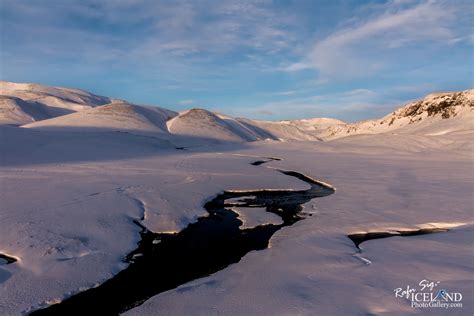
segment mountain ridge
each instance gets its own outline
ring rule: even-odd
[[[327,130],[326,139],[330,139],[363,134],[377,134],[390,132],[399,133],[418,133],[426,135],[431,135],[450,132],[467,127],[471,129],[474,118],[474,89],[469,89],[458,92],[443,92],[431,93],[423,98],[409,103],[403,106],[379,119],[369,120],[332,127]]]
[[[154,106],[143,106],[112,98],[97,95],[78,89],[45,86],[38,84],[0,81],[0,124],[16,125],[23,128],[44,129],[68,128],[70,130],[100,130],[137,131],[175,135],[183,137],[197,137],[226,142],[249,142],[261,140],[286,141],[313,141],[330,140],[357,135],[391,133],[410,133],[437,136],[464,130],[472,130],[474,119],[474,88],[458,92],[440,92],[430,93],[422,99],[411,102],[379,119],[369,120],[353,123],[348,123],[332,118],[308,118],[297,120],[265,121],[242,118],[235,118],[203,109],[195,108],[180,112]]]

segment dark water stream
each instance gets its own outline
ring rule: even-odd
[[[154,233],[147,230],[137,222],[142,227],[141,238],[137,249],[126,257],[126,261],[130,263],[127,268],[99,286],[72,296],[59,303],[31,313],[31,315],[116,315],[139,305],[151,297],[198,278],[208,276],[237,262],[250,251],[266,249],[273,234],[284,227],[289,226],[302,219],[301,211],[303,204],[315,198],[327,196],[335,192],[333,188],[297,172],[277,170],[285,175],[296,178],[308,184],[311,188],[304,190],[265,190],[225,191],[204,205],[209,215],[201,218],[178,233]],[[266,224],[241,230],[242,223],[230,207],[265,208],[266,212],[272,213],[281,217],[283,224]]]
[[[373,232],[356,234],[348,235],[348,236],[354,243],[357,248],[360,249],[359,245],[364,242],[369,240],[385,238],[399,236],[413,236],[429,234],[443,232],[447,232],[449,229],[437,228],[423,228],[425,229],[413,230],[398,231],[382,232]]]
[[[273,161],[279,161],[282,159],[273,157],[267,157],[269,158],[265,158],[265,160],[258,160],[254,162],[251,163],[251,165],[258,166],[265,163]]]
[[[14,258],[2,253],[0,253],[0,265],[3,264],[9,264],[13,263],[17,261],[18,260]]]

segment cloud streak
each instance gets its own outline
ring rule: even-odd
[[[286,67],[286,71],[297,71],[307,69],[318,70],[321,81],[342,79],[346,80],[371,75],[402,61],[399,57],[405,54],[397,54],[404,49],[408,50],[413,49],[413,43],[419,49],[423,47],[427,50],[432,49],[432,45],[443,45],[457,37],[453,24],[456,20],[456,13],[460,8],[452,2],[443,2],[430,0],[416,3],[403,1],[392,1],[380,8],[381,12],[363,21],[356,21],[351,25],[339,30],[320,40],[315,43],[303,60],[292,64]]]
[[[182,100],[178,101],[178,104],[183,105],[190,105],[195,103],[195,100],[189,99],[184,99],[186,100]]]
[[[348,121],[355,121],[367,118],[376,118],[386,114],[411,100],[411,98],[401,98],[396,94],[408,87],[401,86],[379,91],[375,91],[367,89],[356,89],[340,92],[320,94],[269,102],[259,106],[255,106],[251,108],[242,108],[234,114],[238,115],[263,119],[278,119],[278,117],[282,117],[286,119],[295,119],[319,117],[327,117],[336,118]],[[418,91],[426,87],[413,87],[409,88]],[[369,117],[366,113],[370,113]]]

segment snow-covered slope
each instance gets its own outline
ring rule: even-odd
[[[321,137],[325,135],[326,131],[331,127],[345,125],[346,123],[340,120],[331,118],[309,118],[311,119],[287,120],[272,122],[268,121],[253,121],[253,124],[255,124],[270,131],[280,139],[287,140],[310,141],[321,140]]]
[[[418,101],[412,102],[378,120],[370,120],[352,124],[346,124],[329,127],[326,132],[325,137],[329,139],[341,138],[347,136],[363,134],[377,134],[390,132],[404,134],[417,134],[431,136],[436,136],[450,133],[472,131],[474,127],[474,88],[460,92],[438,93],[433,93]]]
[[[304,132],[294,125],[283,123],[254,121],[246,119],[238,119],[201,109],[193,109],[179,113],[153,106],[141,106],[128,103],[123,101],[95,95],[85,91],[74,89],[47,86],[36,84],[16,83],[0,81],[0,124],[19,125],[26,128],[57,129],[66,129],[71,131],[130,130],[150,132],[167,132],[176,136],[187,146],[204,141],[219,142],[245,142],[269,139],[274,140],[317,140],[317,138]]]
[[[96,95],[82,90],[60,87],[54,87],[30,83],[17,83],[2,81],[0,81],[0,95],[14,96],[25,100],[36,101],[45,105],[49,106],[65,108],[76,111],[100,105],[103,105],[111,102],[111,98]]]
[[[126,130],[136,130],[154,132],[167,132],[166,121],[177,114],[175,112],[157,107],[140,106],[118,101],[113,103],[50,119],[32,123],[22,126],[26,128],[36,128],[49,129],[66,128],[76,130]]]
[[[341,125],[345,125],[346,123],[340,120],[332,118],[308,118],[310,119],[305,119],[285,121],[280,122],[293,125],[298,126],[298,127],[306,132],[310,132],[314,134],[314,135],[318,135],[326,130],[330,127]]]
[[[187,146],[208,141],[215,142],[246,142],[262,140],[307,141],[331,140],[354,135],[388,133],[422,135],[430,137],[447,134],[472,133],[474,125],[474,89],[461,92],[434,93],[427,96],[422,100],[410,103],[380,119],[349,124],[336,119],[326,118],[317,118],[286,121],[261,121],[242,118],[235,118],[201,109],[192,109],[178,113],[158,107],[133,105],[124,101],[99,96],[80,90],[31,84],[15,83],[0,81],[0,124],[21,125],[28,128],[67,128],[71,130],[78,130],[92,129],[96,131],[127,130],[167,133],[174,135]]]
[[[280,139],[305,141],[322,139],[329,140],[355,135],[389,133],[422,135],[427,136],[436,136],[448,134],[470,133],[474,131],[474,89],[459,92],[433,93],[418,101],[412,102],[380,119],[366,121],[350,124],[336,119],[326,118],[319,118],[272,122],[264,121],[247,121],[250,123],[264,129]]]
[[[0,103],[0,124],[9,124],[20,125],[32,122],[42,120],[92,108],[93,107],[110,103],[111,99],[107,97],[98,96],[81,90],[56,87],[51,87],[37,84],[17,83],[0,81],[0,96],[2,96]]]
[[[33,101],[25,101],[17,97],[5,96],[0,95],[0,124],[20,125],[39,120],[47,119],[47,118],[51,117],[51,114],[47,107],[41,104],[37,103]]]
[[[242,260],[215,274],[191,282],[151,298],[142,305],[130,310],[127,315],[263,315],[341,315],[421,315],[420,309],[411,308],[409,301],[394,296],[394,289],[418,284],[421,279],[440,281],[442,286],[463,293],[463,306],[456,315],[472,314],[474,300],[472,296],[472,226],[444,233],[410,237],[397,237],[368,241],[358,250],[347,236],[351,233],[413,228],[430,223],[467,223],[472,221],[472,158],[444,146],[434,150],[425,147],[412,151],[413,142],[403,143],[401,149],[374,147],[374,139],[387,140],[386,135],[371,135],[358,138],[357,147],[341,142],[313,143],[303,142],[258,142],[242,145],[233,144],[188,151],[176,150],[155,138],[139,137],[125,133],[73,133],[0,126],[0,206],[1,252],[19,259],[16,263],[0,266],[0,315],[19,315],[58,301],[85,289],[101,284],[127,266],[122,259],[138,246],[141,228],[133,223],[134,219],[155,232],[179,231],[206,214],[203,204],[222,190],[255,189],[305,189],[305,185],[270,168],[251,166],[250,162],[275,155],[283,160],[269,163],[270,167],[300,171],[337,187],[336,194],[304,204],[305,219],[276,233],[272,238],[268,249],[248,253]],[[391,135],[393,142],[407,140],[406,135]],[[444,311],[428,310],[424,314],[437,315]],[[354,289],[363,294],[354,296]]]
[[[290,122],[286,121],[262,121],[243,119],[238,119],[242,122],[244,122],[250,126],[264,130],[278,139],[278,140],[285,141],[291,140],[296,141],[319,141],[320,139],[315,133],[309,132],[300,127],[299,124],[294,124]]]
[[[246,124],[227,116],[219,115],[203,109],[193,109],[182,112],[177,116],[167,122],[168,130],[173,134],[185,136],[204,138],[215,140],[238,142],[253,141],[270,138],[271,139],[276,139],[273,135],[252,125]]]

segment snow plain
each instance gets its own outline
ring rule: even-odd
[[[421,313],[405,301],[394,297],[393,289],[425,279],[439,280],[448,287],[464,293],[464,308],[452,312],[464,315],[473,311],[472,218],[473,168],[472,157],[465,152],[428,147],[414,151],[400,149],[395,138],[390,140],[394,145],[375,151],[371,139],[351,140],[354,151],[343,142],[317,143],[260,142],[236,145],[225,145],[180,151],[164,142],[132,135],[116,134],[61,133],[7,127],[2,129],[2,190],[1,251],[19,258],[18,263],[1,266],[0,309],[1,315],[14,315],[58,300],[108,279],[124,267],[123,256],[135,248],[140,229],[131,220],[144,217],[143,224],[153,231],[177,231],[204,214],[203,203],[224,189],[303,188],[305,184],[263,166],[270,166],[303,172],[337,187],[336,194],[306,203],[304,211],[315,215],[278,232],[272,239],[270,249],[249,254],[238,263],[207,278],[198,280],[157,296],[128,313],[134,315],[177,314],[253,314],[353,315],[368,314],[396,315]],[[439,234],[369,241],[363,244],[362,256],[373,262],[368,266],[356,256],[357,250],[346,235],[354,232],[412,228],[428,223],[463,223],[467,226]],[[250,162],[270,155],[284,159],[253,167]]]
[[[371,148],[364,153],[338,153],[339,144],[312,145],[300,143],[263,145],[244,151],[250,154],[277,155],[285,160],[271,164],[299,170],[329,182],[337,188],[337,192],[329,197],[314,200],[306,205],[305,212],[311,212],[315,215],[279,232],[273,238],[269,249],[247,255],[241,262],[211,276],[154,297],[141,306],[128,312],[127,315],[158,314],[185,314],[192,310],[194,315],[371,315],[446,314],[445,310],[419,310],[411,308],[408,301],[394,297],[394,288],[417,285],[423,279],[440,281],[446,288],[458,290],[464,294],[463,308],[449,311],[450,315],[470,315],[473,310],[473,247],[472,202],[473,184],[472,159],[440,151],[439,156],[431,150],[414,153],[400,152],[399,148],[377,153]],[[358,252],[346,235],[350,233],[399,229],[411,229],[425,225],[432,227],[443,227],[451,225],[461,225],[446,233],[412,237],[398,237],[369,241],[362,245],[362,254]],[[371,262],[368,266],[361,257]]]
[[[474,189],[474,138],[471,119],[461,130],[457,125],[456,132],[412,134],[355,135],[328,142],[314,141],[266,141],[201,144],[205,140],[179,135],[172,137],[150,125],[150,130],[140,134],[115,130],[111,128],[100,130],[87,125],[51,128],[0,126],[0,252],[19,259],[16,263],[0,266],[0,315],[18,315],[55,302],[105,281],[127,266],[122,259],[137,246],[140,228],[132,222],[137,220],[154,232],[176,232],[205,214],[204,203],[225,189],[304,189],[306,185],[294,178],[283,175],[270,167],[297,171],[333,185],[338,190],[333,195],[313,200],[303,206],[307,218],[277,232],[272,238],[268,249],[248,253],[240,262],[205,278],[199,279],[154,297],[125,314],[134,315],[445,315],[446,309],[412,309],[408,300],[395,297],[393,289],[417,284],[423,279],[440,281],[444,288],[463,293],[463,307],[449,309],[449,315],[472,315],[474,311],[474,245],[473,197]],[[410,237],[394,237],[361,243],[361,253],[346,235],[359,232],[413,229],[419,227],[450,227],[450,232]],[[270,219],[244,210],[245,222],[250,226]],[[249,164],[263,157],[280,157],[282,161],[272,161],[260,166]],[[181,142],[192,143],[200,144],[185,150],[175,148]],[[163,119],[157,117],[155,126],[166,126]],[[169,115],[161,110],[157,115]],[[84,116],[84,112],[69,115]]]

